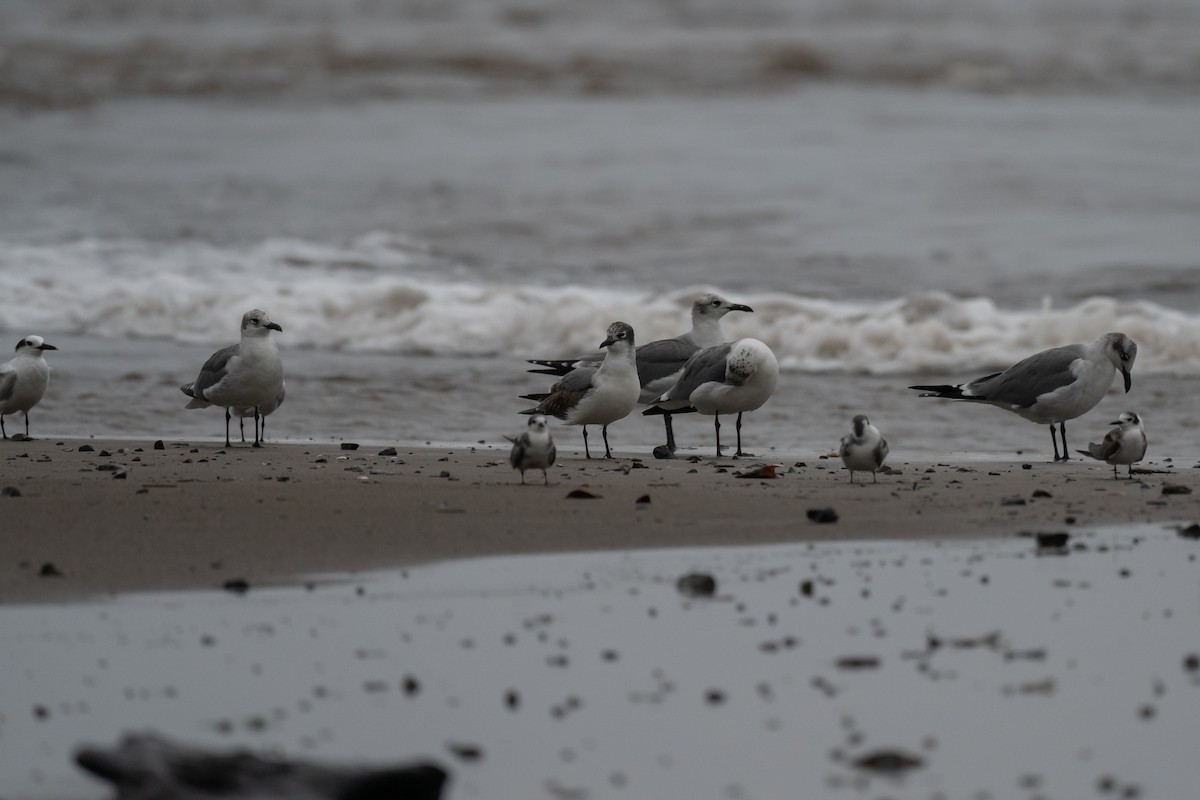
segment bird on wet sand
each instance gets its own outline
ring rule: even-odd
[[[524,410],[519,413],[549,415],[563,420],[568,424],[582,426],[586,457],[590,459],[587,425],[601,425],[606,458],[613,458],[607,437],[608,425],[627,416],[637,403],[641,390],[635,358],[634,330],[627,323],[617,321],[608,326],[607,335],[600,348],[608,348],[604,358],[597,367],[585,366],[573,370],[556,382],[547,393],[523,396],[539,402],[536,407]]]
[[[634,350],[641,387],[640,404],[652,404],[673,385],[688,358],[700,350],[722,344],[726,341],[721,325],[721,319],[732,311],[753,312],[749,306],[732,302],[714,293],[704,293],[693,301],[691,312],[692,327],[689,331],[673,338],[653,341],[639,346]],[[528,372],[562,376],[579,367],[598,365],[604,355],[598,352],[574,359],[554,360],[532,359],[527,362],[539,367]],[[671,458],[676,450],[671,414],[664,412],[663,417],[667,444],[654,448],[654,454],[660,458]]]
[[[1128,465],[1128,477],[1132,479],[1132,465],[1143,459],[1147,450],[1147,440],[1142,419],[1136,412],[1128,411],[1119,415],[1118,419],[1109,424],[1116,426],[1109,430],[1100,443],[1089,443],[1088,450],[1078,450],[1077,452],[1095,459],[1104,461],[1113,466],[1114,479],[1118,477],[1117,465]]]
[[[283,391],[283,371],[278,349],[270,331],[283,331],[265,312],[254,308],[242,317],[240,342],[217,351],[205,362],[196,380],[181,387],[181,391],[192,399],[185,407],[190,409],[203,408],[213,405],[224,407],[226,425],[225,446],[230,447],[229,425],[232,407],[254,408],[255,424],[255,436],[254,447],[262,447],[259,429],[260,409],[272,403]]]
[[[512,467],[519,470],[521,474],[521,484],[525,483],[524,473],[528,469],[542,469],[545,485],[549,486],[547,470],[556,461],[556,449],[548,428],[546,418],[542,415],[536,414],[529,417],[526,430],[516,437],[504,437],[512,443],[509,460]]]
[[[852,433],[842,438],[839,453],[845,466],[850,471],[850,482],[854,483],[854,471],[871,471],[873,478],[873,482],[877,482],[876,472],[881,468],[888,455],[889,449],[887,441],[876,427],[871,424],[867,416],[859,414],[852,419]]]
[[[43,397],[48,385],[49,369],[44,357],[44,352],[58,350],[55,346],[47,343],[39,335],[27,335],[17,342],[14,358],[0,366],[0,433],[5,440],[9,438],[3,424],[4,415],[23,413],[25,424],[24,438],[29,439],[29,412]]]
[[[736,413],[737,448],[734,457],[753,455],[743,452],[741,438],[742,414],[760,408],[775,392],[779,369],[776,357],[766,344],[754,338],[744,338],[735,342],[720,345],[697,352],[688,360],[674,385],[661,396],[654,405],[644,411],[644,415],[695,412],[714,416],[717,457],[723,456],[720,440],[720,415]]]
[[[1055,462],[1070,459],[1065,436],[1065,421],[1081,416],[1095,407],[1109,390],[1118,371],[1122,374],[1126,393],[1132,388],[1131,372],[1138,350],[1136,343],[1124,333],[1111,332],[1088,344],[1075,344],[1049,349],[1025,358],[1006,370],[960,385],[920,385],[908,387],[924,393],[919,396],[987,403],[1015,413],[1030,421],[1050,425]],[[1063,448],[1060,456],[1054,428],[1057,422]]]

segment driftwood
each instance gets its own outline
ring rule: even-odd
[[[184,746],[152,734],[130,734],[114,748],[83,746],[76,754],[76,761],[83,769],[115,785],[115,800],[310,800],[440,800],[448,775],[444,769],[429,761],[394,767],[356,767],[327,765],[256,755],[246,751],[217,752]]]

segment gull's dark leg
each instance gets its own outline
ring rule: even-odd
[[[0,414],[0,434],[4,440],[8,438],[3,423],[3,416],[4,415]]]
[[[607,425],[602,425],[602,436],[605,446],[605,458],[610,459],[613,457],[610,450],[609,445],[607,438]]]
[[[1065,420],[1059,423],[1059,430],[1062,441],[1063,452],[1062,459],[1063,461],[1070,460],[1069,452],[1066,439],[1065,430]]]
[[[664,415],[664,421],[666,436],[666,446],[672,453],[676,450],[676,446],[673,433],[673,428],[671,415],[669,413]]]
[[[1051,422],[1050,427],[1052,440],[1052,444],[1054,448],[1054,461],[1061,461],[1058,449],[1058,442],[1056,436],[1055,425]]]
[[[1114,479],[1119,479],[1118,467],[1114,463],[1113,467],[1114,471]],[[1130,478],[1131,476],[1131,471],[1132,467],[1130,464]]]
[[[241,441],[244,445],[245,440],[244,433],[244,417],[239,417],[239,426]]]
[[[581,427],[583,427],[583,437],[585,445],[585,454],[586,458],[590,459],[590,451],[588,447],[588,439],[587,426],[585,425]]]
[[[226,433],[226,437],[225,446],[230,447],[231,445],[229,437],[229,430],[231,415],[230,411],[227,406],[225,409]]]
[[[547,470],[543,467],[544,484],[549,487],[548,475]]]
[[[714,425],[716,440],[716,451],[717,457],[723,456],[720,441],[720,428],[719,415],[714,414]]]
[[[28,412],[25,412],[24,419],[25,417],[25,433],[26,439],[29,439],[29,421]]]
[[[254,407],[254,427],[255,439],[252,447],[262,447],[259,430],[260,415],[257,406]]]
[[[742,414],[740,411],[736,420],[737,444],[737,450],[734,456],[752,456],[753,454],[743,452],[741,442]]]

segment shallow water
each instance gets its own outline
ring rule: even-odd
[[[100,798],[105,791],[72,768],[70,752],[82,742],[110,744],[124,731],[152,730],[188,742],[227,748],[235,745],[323,759],[386,762],[429,755],[453,767],[451,797],[674,796],[759,798],[853,795],[904,797],[1091,797],[1111,783],[1115,796],[1184,797],[1194,788],[1193,749],[1200,727],[1200,672],[1196,671],[1200,548],[1168,527],[1149,526],[1075,534],[1066,551],[1039,551],[1028,538],[965,542],[878,542],[488,559],[428,566],[396,573],[317,577],[307,588],[123,596],[91,603],[0,608],[4,686],[0,724],[0,796]],[[881,776],[854,764],[879,750],[900,751],[922,762],[903,776]],[[675,587],[676,578],[693,570],[713,575],[719,587],[713,599],[686,598]],[[461,762],[449,749],[462,744],[478,746],[483,759]]]

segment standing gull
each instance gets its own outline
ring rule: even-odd
[[[1124,412],[1111,424],[1117,426],[1109,430],[1101,443],[1089,443],[1087,451],[1082,450],[1076,451],[1114,466],[1114,478],[1118,477],[1117,464],[1128,464],[1130,480],[1132,477],[1132,465],[1144,458],[1147,448],[1147,441],[1141,417],[1134,412]]]
[[[641,389],[639,403],[652,404],[673,385],[688,358],[700,350],[726,342],[720,321],[725,315],[733,311],[753,312],[749,306],[731,302],[713,293],[704,293],[693,302],[691,313],[692,329],[674,338],[653,341],[636,348],[636,361]],[[528,372],[562,376],[579,367],[597,365],[604,357],[602,353],[593,353],[575,359],[557,360],[532,359],[527,362],[541,367]],[[670,412],[663,412],[666,437],[666,445],[655,448],[655,456],[670,458],[676,449]]]
[[[717,455],[721,456],[719,415],[737,413],[737,456],[751,455],[742,451],[741,438],[742,414],[759,408],[770,398],[775,389],[778,377],[778,362],[770,348],[758,339],[744,338],[735,342],[720,345],[699,351],[688,360],[674,385],[663,394],[654,405],[644,411],[644,415],[693,412],[714,416]]]
[[[1088,344],[1075,344],[1050,349],[1028,357],[1002,372],[986,376],[965,384],[914,386],[908,388],[926,392],[920,396],[988,403],[1013,412],[1032,422],[1050,425],[1055,461],[1070,459],[1065,436],[1065,421],[1079,417],[1094,408],[1108,391],[1118,370],[1122,373],[1126,393],[1131,387],[1131,372],[1137,353],[1137,344],[1124,333],[1112,332]],[[1060,457],[1054,426],[1058,422],[1063,449]]]
[[[877,428],[871,424],[867,416],[859,414],[852,419],[853,433],[842,438],[839,453],[845,466],[849,470],[851,483],[854,483],[854,471],[872,471],[873,482],[877,482],[876,473],[882,466],[887,457],[889,450],[888,443]]]
[[[525,483],[524,474],[527,469],[538,468],[542,469],[545,485],[549,486],[547,469],[554,464],[556,457],[556,449],[548,429],[545,417],[536,413],[529,418],[526,430],[516,437],[504,437],[513,443],[510,453],[510,465],[521,472],[521,484]]]
[[[591,458],[588,446],[587,424],[601,424],[607,459],[612,457],[607,438],[607,426],[629,414],[637,403],[640,393],[640,386],[634,351],[634,329],[624,322],[614,322],[607,328],[607,337],[599,347],[609,349],[598,367],[580,367],[563,376],[546,394],[525,396],[540,401],[536,407],[519,412],[525,414],[545,414],[564,420],[569,424],[582,426],[586,457]]]
[[[240,343],[218,350],[205,362],[196,380],[181,387],[184,394],[192,398],[185,408],[203,408],[213,405],[224,407],[226,426],[225,446],[230,446],[229,435],[230,407],[248,407],[254,409],[255,425],[254,447],[261,447],[259,423],[262,407],[270,405],[283,392],[283,371],[278,349],[270,334],[272,330],[281,332],[282,328],[271,320],[265,312],[255,309],[246,313],[242,318]]]
[[[30,335],[21,339],[16,345],[14,358],[0,366],[0,432],[4,439],[8,437],[2,421],[5,414],[23,413],[25,418],[25,438],[29,439],[29,420],[28,413],[42,398],[48,385],[49,369],[44,358],[45,351],[58,349],[54,346],[46,343],[40,335]]]

